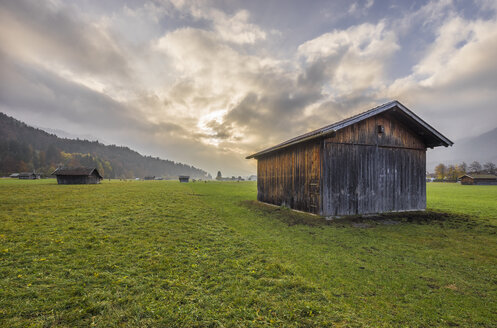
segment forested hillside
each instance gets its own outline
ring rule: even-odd
[[[29,126],[0,112],[0,175],[4,176],[14,172],[20,172],[35,171],[47,175],[54,171],[58,166],[95,166],[105,178],[128,178],[150,176],[160,176],[173,178],[179,175],[189,175],[194,178],[205,178],[209,175],[203,170],[184,164],[152,157],[139,155],[141,154],[128,148],[114,145],[105,145],[96,141],[66,139]]]

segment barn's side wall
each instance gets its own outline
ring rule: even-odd
[[[475,179],[474,184],[475,185],[497,185],[497,180],[484,179],[486,180]]]
[[[413,210],[421,210],[426,208],[426,149],[424,144],[418,136],[404,125],[388,114],[384,114],[370,118],[338,131],[336,135],[324,140],[323,153],[323,176],[322,195],[323,215],[334,216]],[[378,133],[378,124],[384,127],[384,133]]]
[[[304,143],[258,158],[257,178],[258,194],[258,200],[264,202],[277,205],[285,205],[295,209],[313,213],[321,213],[321,200],[320,193],[321,183],[320,179],[321,175],[321,156],[322,140]]]

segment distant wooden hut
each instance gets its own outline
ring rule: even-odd
[[[189,178],[191,177],[187,176],[179,176],[179,181],[182,183],[187,183],[189,182]]]
[[[497,177],[496,175],[488,174],[468,174],[461,176],[459,179],[462,185],[497,185]]]
[[[96,168],[80,167],[74,167],[70,168],[58,168],[51,174],[56,176],[58,184],[98,184],[103,178],[99,173]]]
[[[40,175],[35,173],[36,172],[22,172],[18,174],[18,179],[25,179],[30,180],[39,179],[40,177]]]
[[[451,146],[453,143],[399,102],[392,101],[352,117],[299,136],[247,157],[257,159],[257,176],[258,200],[264,202],[327,216],[336,216],[412,210],[422,210],[426,208],[426,149],[441,146]]]

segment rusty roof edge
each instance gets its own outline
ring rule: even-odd
[[[378,106],[366,111],[340,121],[290,139],[279,144],[248,156],[245,158],[248,159],[255,158],[268,153],[278,150],[306,141],[321,137],[324,135],[335,132],[343,128],[396,107],[399,109],[435,136],[446,146],[452,146],[453,142],[448,139],[411,111],[397,100],[394,100]]]

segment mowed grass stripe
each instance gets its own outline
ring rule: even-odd
[[[52,181],[21,181],[1,180],[0,185],[0,325],[12,327],[37,326],[123,326],[134,327],[157,326],[179,327],[206,326],[451,326],[492,326],[496,320],[496,265],[497,243],[489,204],[476,216],[452,215],[443,220],[408,221],[401,216],[380,220],[363,220],[358,224],[346,221],[327,223],[313,216],[295,217],[294,213],[285,209],[261,206],[253,202],[257,193],[254,183],[181,183],[160,181],[140,182],[108,182],[95,186],[58,186]],[[455,203],[461,190],[428,185],[429,208],[444,209],[447,201],[440,193],[447,192]],[[487,189],[481,199],[492,199],[494,189]]]

